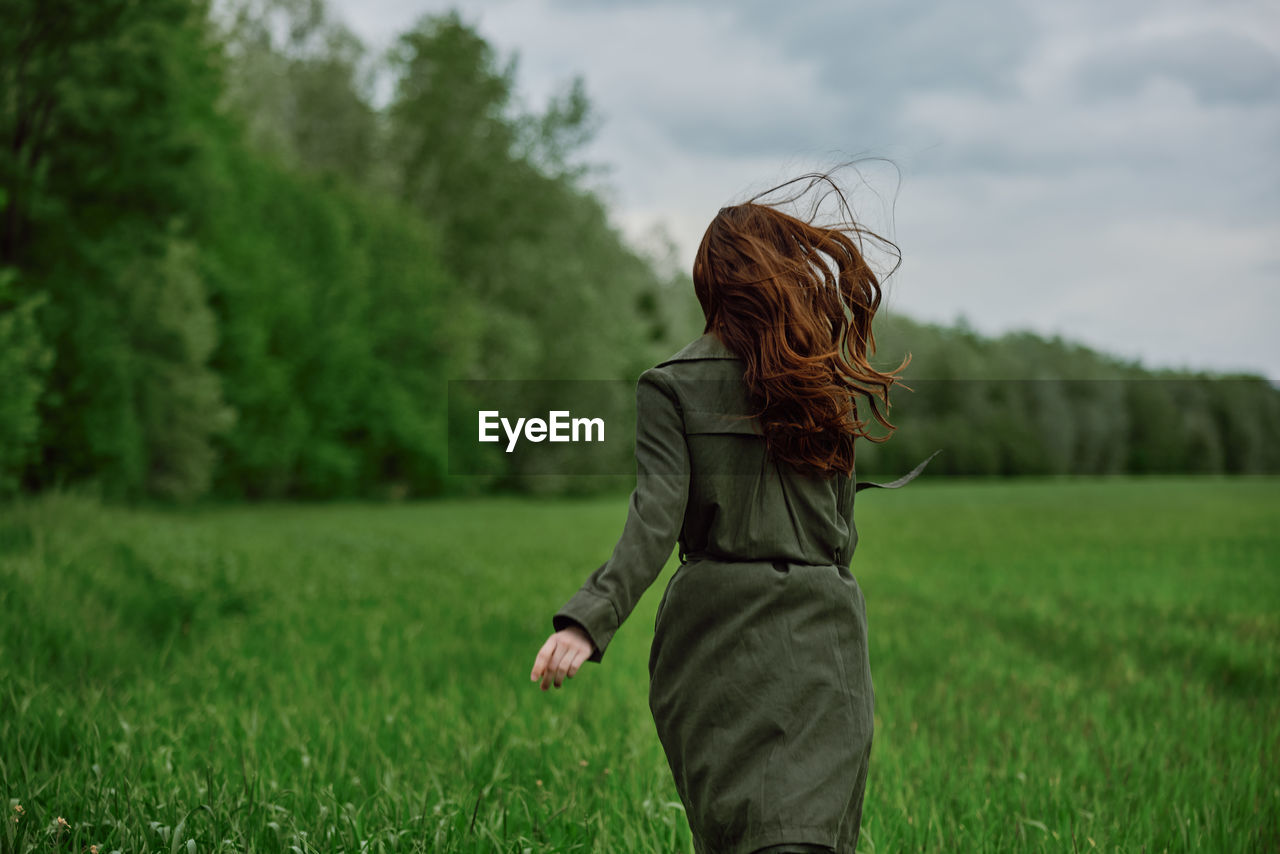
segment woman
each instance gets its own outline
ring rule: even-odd
[[[856,850],[873,735],[873,693],[863,593],[848,566],[858,538],[852,517],[855,491],[878,484],[852,483],[855,439],[880,441],[857,416],[860,397],[880,426],[894,430],[882,412],[903,365],[888,373],[875,370],[866,359],[875,349],[870,325],[881,300],[880,284],[859,247],[864,231],[856,225],[818,226],[754,201],[721,209],[706,230],[693,267],[695,290],[707,320],[703,335],[640,377],[637,389],[637,479],[624,530],[611,556],[553,618],[554,631],[536,657],[530,679],[559,687],[588,660],[600,662],[613,634],[660,571],[678,541],[681,563],[659,603],[650,658],[650,706],[699,854]],[[809,190],[827,176],[810,176]]]

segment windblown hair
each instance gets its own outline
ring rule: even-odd
[[[897,254],[897,246],[851,221],[823,227],[754,200],[721,209],[707,228],[693,264],[694,290],[706,316],[705,332],[711,332],[744,361],[748,400],[762,424],[768,454],[803,471],[825,477],[853,473],[856,438],[885,442],[896,428],[888,419],[889,393],[910,357],[888,373],[874,369],[867,359],[876,349],[871,323],[882,299],[880,281],[862,253],[862,237],[870,237]],[[889,432],[878,437],[867,431],[871,424],[858,418],[858,398],[866,400],[873,419]],[[809,175],[809,189],[822,180],[829,183],[847,212],[844,196],[827,175]]]

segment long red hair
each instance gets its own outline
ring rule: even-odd
[[[885,442],[896,428],[887,418],[890,389],[911,357],[889,372],[876,371],[867,359],[876,349],[871,323],[882,299],[881,284],[859,247],[867,236],[896,251],[895,245],[852,222],[822,226],[754,201],[722,208],[708,226],[693,264],[695,292],[706,316],[705,331],[713,333],[744,362],[749,399],[762,425],[769,454],[803,471],[827,477],[854,471],[855,439]],[[879,437],[868,432],[870,422],[858,419],[858,398],[865,400],[875,421],[889,432]],[[816,174],[808,186],[830,178]]]

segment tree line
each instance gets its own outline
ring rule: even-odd
[[[898,429],[888,443],[862,446],[858,461],[876,472],[904,471],[937,448],[943,451],[930,465],[930,472],[972,475],[1059,475],[1206,473],[1280,474],[1280,389],[1260,376],[1150,369],[1064,340],[1021,332],[995,337],[979,336],[963,322],[947,327],[919,323],[900,316],[883,318],[878,333],[879,352],[894,366],[909,352],[912,360],[904,373],[908,388],[892,393],[891,420]]]
[[[91,482],[108,498],[312,498],[436,494],[508,484],[512,478],[450,478],[445,433],[448,379],[631,379],[702,331],[689,276],[628,245],[614,227],[581,151],[597,121],[579,79],[537,110],[517,102],[516,68],[456,14],[423,17],[386,55],[374,55],[316,0],[147,1],[9,0],[0,34],[0,494]],[[1062,377],[1181,379],[1154,375],[1080,348],[1027,336],[991,342],[966,332],[897,320],[882,327],[883,353],[909,346],[919,367],[946,365],[956,379],[990,378],[978,391],[921,396],[894,409],[918,424],[868,454],[889,466],[938,438],[977,435],[971,451],[951,454],[947,470],[1002,473],[1068,468],[1084,471],[1275,471],[1277,393],[1258,377],[1223,385],[1203,377],[1192,401],[1168,382],[1128,387],[1120,398],[1051,382]],[[1033,368],[1040,383],[1024,393],[997,381],[1007,367]],[[1083,450],[1124,421],[1125,452]],[[1169,439],[1179,418],[1193,423],[1191,439]]]

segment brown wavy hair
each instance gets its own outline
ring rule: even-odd
[[[889,392],[910,360],[909,354],[897,368],[882,373],[867,361],[876,349],[871,323],[882,299],[881,283],[862,252],[864,238],[874,239],[901,261],[895,244],[848,220],[831,225],[816,225],[818,204],[808,222],[755,200],[806,178],[810,184],[789,202],[821,183],[829,184],[845,212],[850,209],[829,174],[806,175],[761,194],[751,201],[722,208],[709,224],[692,265],[695,292],[706,316],[705,332],[712,332],[744,362],[749,402],[761,422],[768,452],[776,459],[822,477],[853,473],[856,439],[885,442],[896,428],[888,419]],[[875,421],[889,432],[878,437],[869,432],[870,422],[858,418],[858,398],[865,400]]]

